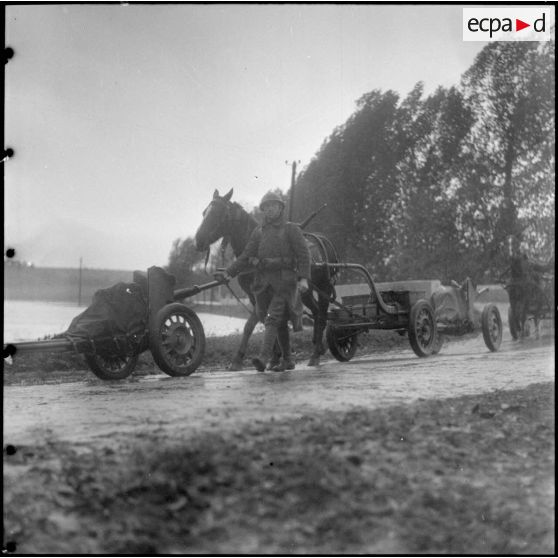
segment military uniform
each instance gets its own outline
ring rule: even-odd
[[[233,277],[243,270],[255,267],[256,271],[253,287],[256,301],[256,311],[260,320],[264,323],[266,330],[259,358],[260,363],[267,363],[270,357],[273,344],[276,338],[279,342],[284,361],[290,360],[290,345],[288,335],[287,320],[291,320],[295,331],[302,329],[302,305],[298,291],[297,284],[300,279],[308,279],[310,275],[310,254],[301,230],[297,224],[286,222],[282,213],[277,218],[271,221],[264,218],[264,223],[254,230],[243,252],[227,270],[228,275]],[[272,195],[266,195],[262,200],[261,207],[269,201],[278,201],[284,206],[283,202]],[[255,363],[257,369],[262,367]]]

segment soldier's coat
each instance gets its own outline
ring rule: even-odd
[[[299,226],[293,223],[286,222],[282,215],[272,222],[265,222],[254,229],[243,252],[227,270],[230,276],[235,276],[241,271],[252,267],[255,258],[261,264],[257,265],[253,288],[256,299],[256,308],[259,317],[263,322],[270,302],[269,290],[273,292],[275,298],[280,298],[287,306],[290,318],[296,331],[300,328],[300,324],[302,313],[302,305],[297,287],[297,279],[310,277],[310,256],[306,242]],[[279,260],[285,260],[282,265],[265,265],[265,260]],[[282,316],[271,316],[275,320],[281,320]],[[278,308],[278,304],[274,304],[272,308]]]

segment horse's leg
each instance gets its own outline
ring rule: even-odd
[[[537,297],[535,310],[533,315],[534,329],[534,336],[536,340],[540,340],[540,330],[539,326],[540,322],[540,317],[542,314],[542,307],[541,303],[540,298]]]
[[[281,360],[282,351],[279,343],[277,339],[273,345],[272,356],[271,354],[271,359],[268,365],[268,369],[271,369],[279,365]]]
[[[526,305],[523,300],[519,304],[519,309],[518,313],[519,321],[518,325],[519,331],[519,339],[522,340],[527,336],[527,309]]]
[[[243,360],[245,356],[249,340],[258,321],[258,317],[255,310],[250,315],[244,326],[243,333],[240,345],[229,367],[229,370],[234,371],[238,371],[243,369]]]
[[[524,335],[525,307],[522,301],[522,293],[517,287],[510,290],[509,297],[510,295],[511,319],[510,330],[515,331],[515,340],[521,341]]]
[[[522,341],[523,340],[524,332],[524,321],[521,304],[518,303],[517,306],[516,322],[517,337],[518,341]]]
[[[323,336],[325,328],[327,324],[327,312],[329,305],[329,299],[319,296],[318,302],[313,311],[313,318],[314,322],[313,331],[313,352],[307,366],[319,366],[321,355],[325,354],[325,348],[323,344]]]
[[[308,366],[317,366],[319,363],[319,354],[316,359],[316,332],[318,317],[318,306],[314,298],[312,288],[301,295],[303,304],[309,309],[312,316],[313,324],[312,353],[308,362]]]
[[[539,287],[536,292],[537,292],[536,301],[536,308],[534,316],[535,333],[535,337],[538,341],[541,337],[540,330],[540,322],[544,317],[544,309],[546,301],[542,288]]]

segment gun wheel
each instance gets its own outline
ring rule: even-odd
[[[346,362],[352,359],[356,352],[358,344],[358,334],[353,330],[340,328],[330,325],[326,326],[326,341],[332,355],[340,362]]]
[[[198,367],[203,359],[205,348],[205,335],[202,324],[194,311],[180,303],[173,303],[162,307],[156,315],[150,334],[150,347],[154,360],[161,370],[171,376],[185,376],[194,372]]]
[[[94,374],[101,379],[106,380],[119,380],[124,379],[132,373],[138,361],[138,355],[125,355],[113,354],[105,355],[98,353],[85,353],[84,357],[89,367]]]
[[[418,300],[411,308],[409,319],[409,340],[412,348],[416,355],[420,357],[425,357],[432,354],[437,335],[438,337],[434,312],[431,305],[425,300]]]
[[[493,304],[489,304],[484,307],[481,318],[483,337],[486,345],[493,353],[499,349],[502,339],[502,320],[498,308]]]

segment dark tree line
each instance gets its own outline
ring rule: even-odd
[[[200,268],[203,264],[204,254],[197,252],[193,238],[189,237],[185,239],[174,239],[169,257],[169,262],[166,268],[168,272],[175,276],[177,288],[203,282],[199,280],[203,278]],[[206,282],[208,278],[204,278]]]
[[[494,280],[506,266],[506,240],[509,235],[520,235],[526,250],[537,259],[550,259],[554,248],[554,43],[492,43],[483,49],[458,86],[438,89],[425,98],[421,82],[403,99],[392,91],[375,90],[362,96],[357,102],[355,113],[326,140],[314,158],[297,179],[294,220],[300,221],[307,210],[328,202],[328,207],[309,227],[330,236],[345,261],[355,261],[367,266],[381,279],[425,278],[461,279],[467,274],[478,280]]]
[[[496,42],[484,47],[458,85],[425,96],[420,82],[403,99],[394,91],[373,90],[357,100],[355,112],[325,140],[313,159],[297,177],[292,220],[300,222],[326,201],[328,205],[307,228],[329,236],[343,260],[364,264],[380,280],[435,278],[447,281],[471,276],[476,281],[494,281],[507,266],[506,241],[509,235],[519,236],[532,257],[547,261],[554,253],[555,98],[554,41],[544,43],[526,42]],[[168,268],[187,284],[203,256],[196,253],[191,239],[174,241]]]

